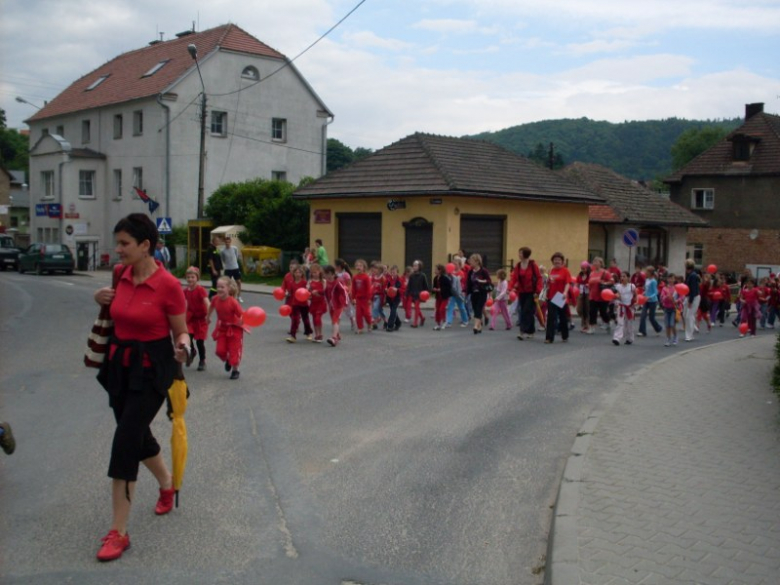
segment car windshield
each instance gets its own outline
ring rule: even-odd
[[[68,252],[67,248],[63,245],[59,244],[45,244],[45,251],[48,253],[59,253]]]
[[[5,248],[11,248],[16,247],[12,238],[0,238],[0,247]]]

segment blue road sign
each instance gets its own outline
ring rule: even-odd
[[[638,242],[639,238],[639,234],[637,230],[632,228],[629,228],[624,231],[622,238],[623,243],[627,246],[631,247],[635,246]]]
[[[159,235],[168,235],[172,233],[172,222],[170,217],[162,217],[160,218],[156,218],[157,227]]]

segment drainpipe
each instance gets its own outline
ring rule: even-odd
[[[171,216],[170,207],[170,107],[166,105],[162,102],[162,94],[158,94],[156,98],[157,103],[163,108],[165,116],[165,191],[165,202],[166,216]]]
[[[327,172],[327,129],[330,124],[332,124],[335,119],[334,115],[329,116],[330,121],[326,122],[322,127],[322,146],[321,169],[321,176],[324,176]]]
[[[601,224],[604,232],[604,246],[605,266],[610,261],[608,252],[609,238],[609,232],[606,224]]]
[[[63,230],[64,216],[65,211],[64,206],[63,181],[63,168],[65,164],[71,162],[70,155],[64,155],[65,159],[58,164],[58,197],[61,213],[59,218],[59,222],[60,244],[65,244],[64,239],[65,235]]]

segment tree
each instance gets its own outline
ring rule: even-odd
[[[550,168],[550,150],[552,147],[553,153],[553,159],[552,168],[556,170],[564,167],[565,165],[562,155],[556,151],[553,145],[546,147],[541,142],[536,144],[535,148],[527,153],[527,158],[543,167]]]
[[[28,137],[20,134],[16,129],[6,129],[6,118],[5,111],[0,108],[0,165],[8,170],[24,170],[27,174],[29,171],[29,141]]]
[[[689,129],[683,132],[671,147],[671,151],[673,170],[676,171],[682,168],[692,160],[722,140],[728,135],[729,131],[723,127],[707,126],[706,127]]]
[[[327,172],[331,172],[351,164],[368,156],[373,153],[372,149],[361,147],[357,147],[354,151],[348,146],[336,139],[329,138],[327,142]]]
[[[293,199],[292,194],[297,187],[285,181],[272,181],[261,179],[256,179],[244,182],[224,184],[211,195],[205,207],[205,213],[219,225],[245,225],[246,231],[243,237],[249,243],[255,245],[265,245],[293,251],[303,250],[308,244],[309,234],[309,205],[304,201]],[[300,186],[309,182],[309,178],[302,180]]]

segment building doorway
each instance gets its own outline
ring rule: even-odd
[[[421,260],[423,263],[423,270],[428,275],[429,283],[433,273],[432,258],[433,236],[433,224],[420,216],[409,221],[403,223],[405,230],[405,266],[411,266],[414,260]]]

